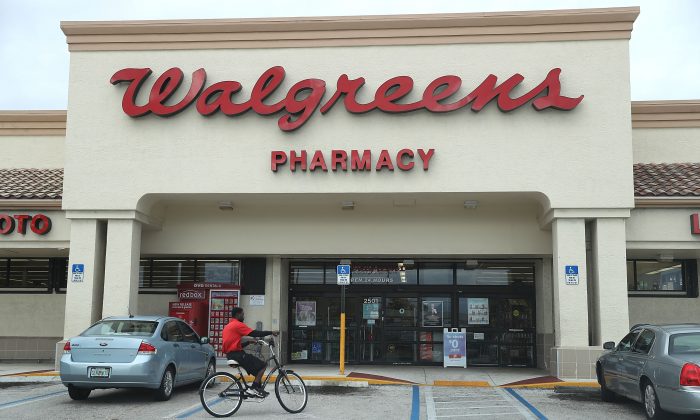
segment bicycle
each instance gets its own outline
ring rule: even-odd
[[[236,413],[243,401],[250,399],[261,403],[267,396],[258,396],[248,392],[252,385],[247,382],[241,366],[234,360],[228,360],[226,364],[238,370],[237,375],[226,372],[216,372],[210,375],[203,381],[199,391],[200,399],[204,409],[211,415],[215,417],[229,417]],[[303,411],[308,401],[308,396],[305,384],[300,376],[291,370],[285,369],[276,356],[274,349],[274,339],[271,338],[269,343],[264,340],[256,340],[255,343],[269,347],[271,356],[265,360],[266,364],[273,360],[274,366],[266,376],[261,386],[263,391],[274,373],[278,372],[275,382],[275,394],[281,406],[289,413],[299,413]]]

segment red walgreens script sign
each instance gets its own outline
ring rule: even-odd
[[[233,102],[233,96],[242,90],[242,84],[236,81],[222,81],[214,83],[205,88],[206,72],[203,68],[194,71],[189,88],[180,101],[173,104],[175,94],[184,79],[183,71],[176,67],[170,68],[158,77],[152,87],[147,102],[141,106],[135,103],[142,85],[152,72],[151,68],[125,68],[118,71],[111,77],[111,84],[128,83],[122,102],[123,112],[132,117],[140,117],[151,113],[161,116],[170,116],[181,112],[194,103],[198,113],[205,116],[220,112],[229,116],[241,115],[251,110],[259,115],[269,115],[284,111],[285,113],[278,121],[279,128],[284,131],[292,131],[304,125],[319,106],[326,92],[326,81],[318,79],[305,79],[294,84],[279,103],[269,104],[264,102],[282,83],[285,77],[285,69],[276,65],[264,72],[254,85],[247,101]],[[358,103],[356,96],[365,83],[363,76],[352,80],[345,73],[338,78],[334,93],[320,108],[320,113],[325,114],[342,98],[343,105],[348,112],[360,114],[378,109],[387,113],[402,113],[425,109],[430,112],[441,113],[454,111],[470,105],[471,110],[477,112],[494,99],[502,112],[512,111],[531,101],[534,108],[539,111],[549,108],[560,110],[572,110],[582,101],[583,95],[576,98],[561,96],[560,68],[553,68],[541,83],[521,96],[512,99],[509,95],[525,78],[520,74],[515,74],[501,84],[497,84],[497,77],[491,74],[469,94],[460,99],[450,98],[460,90],[462,82],[460,77],[452,75],[438,77],[427,85],[420,100],[410,103],[398,102],[413,90],[413,79],[407,75],[394,77],[381,84],[375,91],[374,100],[368,103]]]
[[[695,234],[700,235],[700,215],[697,213],[691,215],[691,230],[692,234]]]

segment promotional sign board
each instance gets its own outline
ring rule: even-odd
[[[466,330],[453,328],[451,329],[445,328],[443,331],[443,367],[458,367],[467,368],[466,338]]]
[[[422,327],[443,327],[443,301],[423,301]]]

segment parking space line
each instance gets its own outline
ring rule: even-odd
[[[58,391],[47,394],[39,395],[40,396],[29,397],[21,399],[0,404],[0,410],[11,408],[30,403],[47,399],[53,398],[58,396],[67,394],[67,390],[61,390],[63,391]]]
[[[411,420],[420,420],[420,399],[419,392],[420,394],[419,386],[414,385],[412,391],[412,403],[411,416]]]
[[[472,417],[477,417],[477,416],[481,417],[506,415],[517,414],[521,414],[520,412],[516,411],[507,411],[509,412],[489,413],[480,413],[466,414],[454,415],[440,416],[436,416],[436,418],[451,418]]]
[[[427,420],[436,420],[436,412],[435,405],[433,397],[433,387],[428,386],[425,390],[426,409],[427,415]]]
[[[538,410],[523,397],[518,393],[514,390],[510,388],[506,388],[505,391],[511,395],[531,412],[537,419],[542,420],[547,420],[547,418]]]

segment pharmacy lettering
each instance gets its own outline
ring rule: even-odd
[[[174,97],[184,78],[183,70],[176,67],[168,69],[155,80],[146,103],[139,106],[136,101],[140,89],[152,72],[151,68],[125,68],[118,71],[111,77],[111,84],[128,83],[122,102],[123,112],[132,117],[139,117],[152,113],[159,116],[171,116],[181,112],[194,103],[198,113],[207,116],[220,112],[228,116],[241,115],[251,110],[258,115],[269,115],[284,112],[278,121],[279,128],[287,132],[295,130],[306,123],[320,105],[320,114],[326,114],[340,99],[348,112],[361,114],[376,110],[388,113],[404,113],[423,109],[437,113],[451,112],[468,106],[473,111],[478,112],[494,99],[500,111],[507,112],[518,108],[531,101],[534,108],[539,111],[549,108],[560,110],[572,110],[582,101],[583,95],[574,98],[561,95],[560,68],[551,69],[543,81],[522,96],[511,98],[510,94],[525,78],[520,74],[514,74],[499,85],[496,75],[490,74],[473,90],[463,98],[451,98],[461,89],[462,81],[460,77],[452,75],[438,77],[427,85],[420,100],[411,103],[399,102],[413,90],[414,82],[410,76],[399,76],[391,78],[376,88],[374,100],[368,103],[358,103],[357,97],[365,82],[363,77],[351,79],[345,73],[337,79],[335,91],[321,106],[326,90],[325,80],[311,78],[300,81],[291,86],[283,99],[276,103],[265,102],[281,85],[285,77],[285,69],[279,65],[270,68],[261,75],[253,87],[248,101],[234,102],[233,97],[242,90],[242,84],[236,81],[220,81],[205,87],[206,73],[204,67],[193,72],[190,86],[179,101]]]

